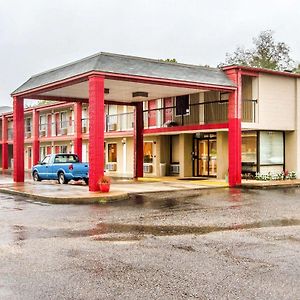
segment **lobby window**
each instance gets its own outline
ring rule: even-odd
[[[260,134],[260,164],[263,165],[283,165],[284,163],[284,137],[283,132],[261,131]]]
[[[113,144],[108,144],[108,162],[115,162],[116,164],[117,160],[117,144],[115,143],[111,143]]]
[[[251,132],[243,132],[242,135],[242,145],[241,149],[242,159],[242,173],[247,174],[245,173],[250,173],[254,174],[257,170],[257,133],[258,132],[255,131]]]
[[[187,115],[189,114],[189,95],[184,95],[182,96],[177,96],[176,99],[176,116]]]
[[[144,163],[153,163],[153,143],[151,142],[144,142]]]
[[[244,162],[256,164],[257,162],[257,133],[255,132],[248,132],[242,134],[242,162]]]

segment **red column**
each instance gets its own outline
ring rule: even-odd
[[[98,181],[100,177],[104,175],[104,112],[104,78],[100,76],[90,76],[89,79],[89,191],[99,191]]]
[[[33,165],[35,165],[39,162],[40,158],[40,151],[39,132],[39,112],[35,109],[34,108],[32,117],[33,123],[32,128],[33,146],[32,154],[33,156]]]
[[[20,97],[14,97],[13,100],[13,154],[14,164],[13,177],[15,182],[24,182],[24,99]]]
[[[2,117],[2,168],[3,170],[8,169],[8,144],[7,140],[8,136],[8,122],[7,117],[3,116]]]
[[[78,156],[81,162],[82,158],[82,103],[80,102],[76,102],[74,105],[74,147],[74,151]]]
[[[143,134],[144,125],[143,122],[143,102],[138,102],[135,107],[134,118],[134,178],[143,177],[143,167],[144,155]]]
[[[235,92],[232,92],[229,97],[228,110],[228,123],[229,127],[228,134],[228,144],[229,166],[229,175],[228,173],[229,181],[229,186],[233,187],[241,184],[241,77],[240,72],[236,71],[228,76],[237,84],[238,88]]]

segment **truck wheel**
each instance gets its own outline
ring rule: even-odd
[[[87,185],[89,185],[89,179],[87,178],[85,178],[84,181],[86,184]]]
[[[35,182],[40,181],[42,180],[40,178],[37,171],[34,171],[32,177],[33,175],[33,181],[37,181]]]
[[[58,183],[61,184],[67,184],[68,182],[68,181],[65,177],[64,173],[62,172],[61,171],[58,175]]]

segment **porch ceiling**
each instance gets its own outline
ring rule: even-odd
[[[126,102],[136,102],[141,101],[141,97],[136,98],[132,96],[134,92],[147,92],[149,97],[143,97],[142,100],[147,100],[163,98],[176,96],[188,94],[196,93],[201,91],[201,89],[195,89],[180,87],[167,86],[151,84],[123,81],[105,79],[105,89],[109,89],[109,93],[105,93],[105,100],[111,101]],[[41,96],[61,97],[89,99],[88,83],[87,81],[83,82],[39,94]]]

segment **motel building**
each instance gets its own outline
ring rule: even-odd
[[[228,179],[229,185],[233,187],[240,184],[242,173],[247,174],[278,172],[285,170],[300,172],[300,76],[292,73],[237,66],[228,66],[221,69],[175,63],[168,63],[157,60],[106,53],[101,53],[43,73],[33,76],[13,92],[13,112],[2,113],[0,124],[0,162],[2,170],[13,169],[14,182],[24,182],[24,170],[30,170],[32,166],[49,154],[75,152],[84,161],[89,162],[89,190],[98,191],[97,181],[103,173],[113,177],[124,177],[128,178],[174,176],[181,177],[214,177],[220,179]],[[50,105],[36,106],[24,109],[24,99],[47,100],[53,101]]]

